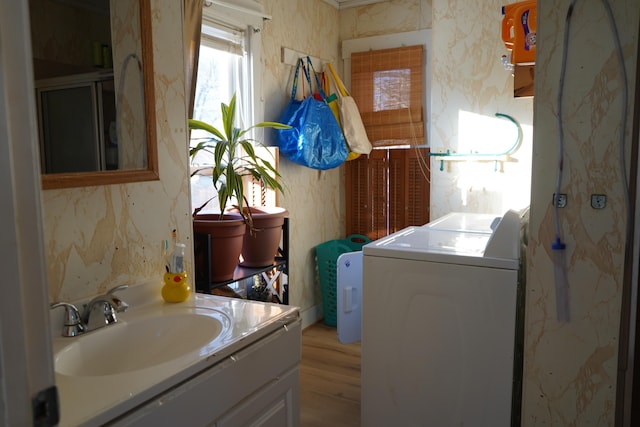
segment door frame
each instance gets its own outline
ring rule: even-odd
[[[639,282],[640,272],[640,188],[638,184],[640,180],[640,152],[637,148],[640,144],[639,128],[633,132],[635,142],[632,151],[632,178],[630,183],[632,211],[636,214],[634,218],[627,218],[632,224],[631,242],[627,242],[622,299],[620,326],[620,341],[618,359],[618,372],[615,421],[616,425],[627,426],[635,426],[640,419],[640,315],[638,311],[640,306]],[[636,113],[635,121],[640,120],[640,114]],[[637,78],[640,82],[640,71]]]
[[[41,184],[31,46],[28,0],[0,0],[0,115],[0,215],[0,269],[3,273],[2,294],[0,301],[0,415],[0,425],[34,425],[33,399],[39,392],[55,385],[49,318],[49,304],[41,206]],[[48,425],[50,420],[37,425]]]

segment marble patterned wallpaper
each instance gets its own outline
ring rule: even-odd
[[[152,1],[155,85],[160,181],[72,189],[46,190],[42,193],[45,240],[50,296],[52,301],[62,300],[71,301],[87,298],[120,284],[135,284],[156,278],[160,287],[164,270],[162,243],[165,239],[171,239],[171,229],[177,229],[178,239],[187,243],[187,269],[192,272],[191,226],[188,177],[188,153],[186,139],[186,121],[182,35],[182,15],[180,3],[170,0]]]
[[[312,323],[321,317],[318,311],[322,301],[320,290],[315,279],[315,246],[328,240],[344,237],[344,210],[341,168],[320,172],[294,164],[280,157],[279,167],[286,193],[279,196],[278,204],[290,211],[290,264],[289,287],[290,303],[301,308],[304,325]],[[261,33],[262,39],[263,77],[262,88],[265,105],[265,120],[278,120],[290,96],[293,67],[281,62],[281,49],[285,47],[336,64],[339,58],[339,16],[337,10],[321,0],[261,0],[265,12],[273,17],[266,22]],[[320,64],[314,64],[318,69]]]
[[[623,87],[609,22],[601,2],[577,2],[572,15],[563,104],[565,155],[562,192],[567,194],[567,207],[560,210],[561,238],[566,244],[566,272],[569,289],[569,322],[557,321],[554,283],[553,256],[550,246],[555,239],[553,209],[550,202],[555,186],[557,159],[557,104],[563,37],[568,0],[538,1],[539,49],[536,60],[534,145],[530,239],[528,255],[523,414],[523,425],[601,426],[614,425],[618,352],[620,313],[622,290],[626,216],[620,162],[620,132],[625,132],[627,153],[630,147],[637,54],[639,9],[636,0],[622,0],[611,3],[618,28],[628,75],[631,101],[625,130],[621,128]],[[590,207],[590,194],[607,194],[607,208],[597,210]]]
[[[494,154],[506,151],[513,145],[517,131],[511,123],[495,116],[496,113],[507,114],[519,122],[523,129],[525,139],[507,162],[484,161],[480,158],[461,158],[457,161],[441,163],[439,158],[431,157],[431,210],[433,219],[453,211],[502,214],[509,209],[520,209],[529,205],[531,165],[533,106],[532,98],[513,98],[513,78],[510,72],[505,70],[501,62],[501,55],[508,53],[500,38],[501,8],[503,0],[486,0],[479,2],[433,0],[433,54],[431,92],[431,151],[438,152]]]
[[[340,10],[340,39],[345,40],[395,33],[409,32],[423,29],[432,28],[432,0],[393,0],[364,6],[344,9]]]

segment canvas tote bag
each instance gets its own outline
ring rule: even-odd
[[[351,151],[360,154],[369,154],[372,149],[372,145],[368,138],[359,110],[355,101],[349,94],[334,69],[331,63],[327,63],[327,66],[336,86],[338,95],[338,103],[340,116],[340,120],[345,139]]]

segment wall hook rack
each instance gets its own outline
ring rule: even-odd
[[[306,59],[308,55],[317,71],[322,70],[325,63],[330,62],[329,60],[324,59],[320,58],[301,52],[288,48],[282,46],[281,56],[281,62],[292,66],[296,66],[299,58]]]

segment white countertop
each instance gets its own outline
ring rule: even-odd
[[[130,306],[129,310],[118,315],[119,323],[142,316],[169,314],[178,310],[212,310],[229,328],[212,342],[190,353],[166,363],[135,371],[103,376],[69,376],[56,373],[56,382],[59,394],[61,415],[60,426],[100,425],[128,411],[199,372],[210,367],[295,319],[299,317],[299,310],[295,307],[199,294],[193,296],[183,303],[169,304],[157,298],[136,307],[135,295],[132,291],[128,300],[125,293],[118,293]],[[58,333],[53,335],[53,348],[54,354],[77,338],[60,337],[61,323],[53,323],[52,327]]]

